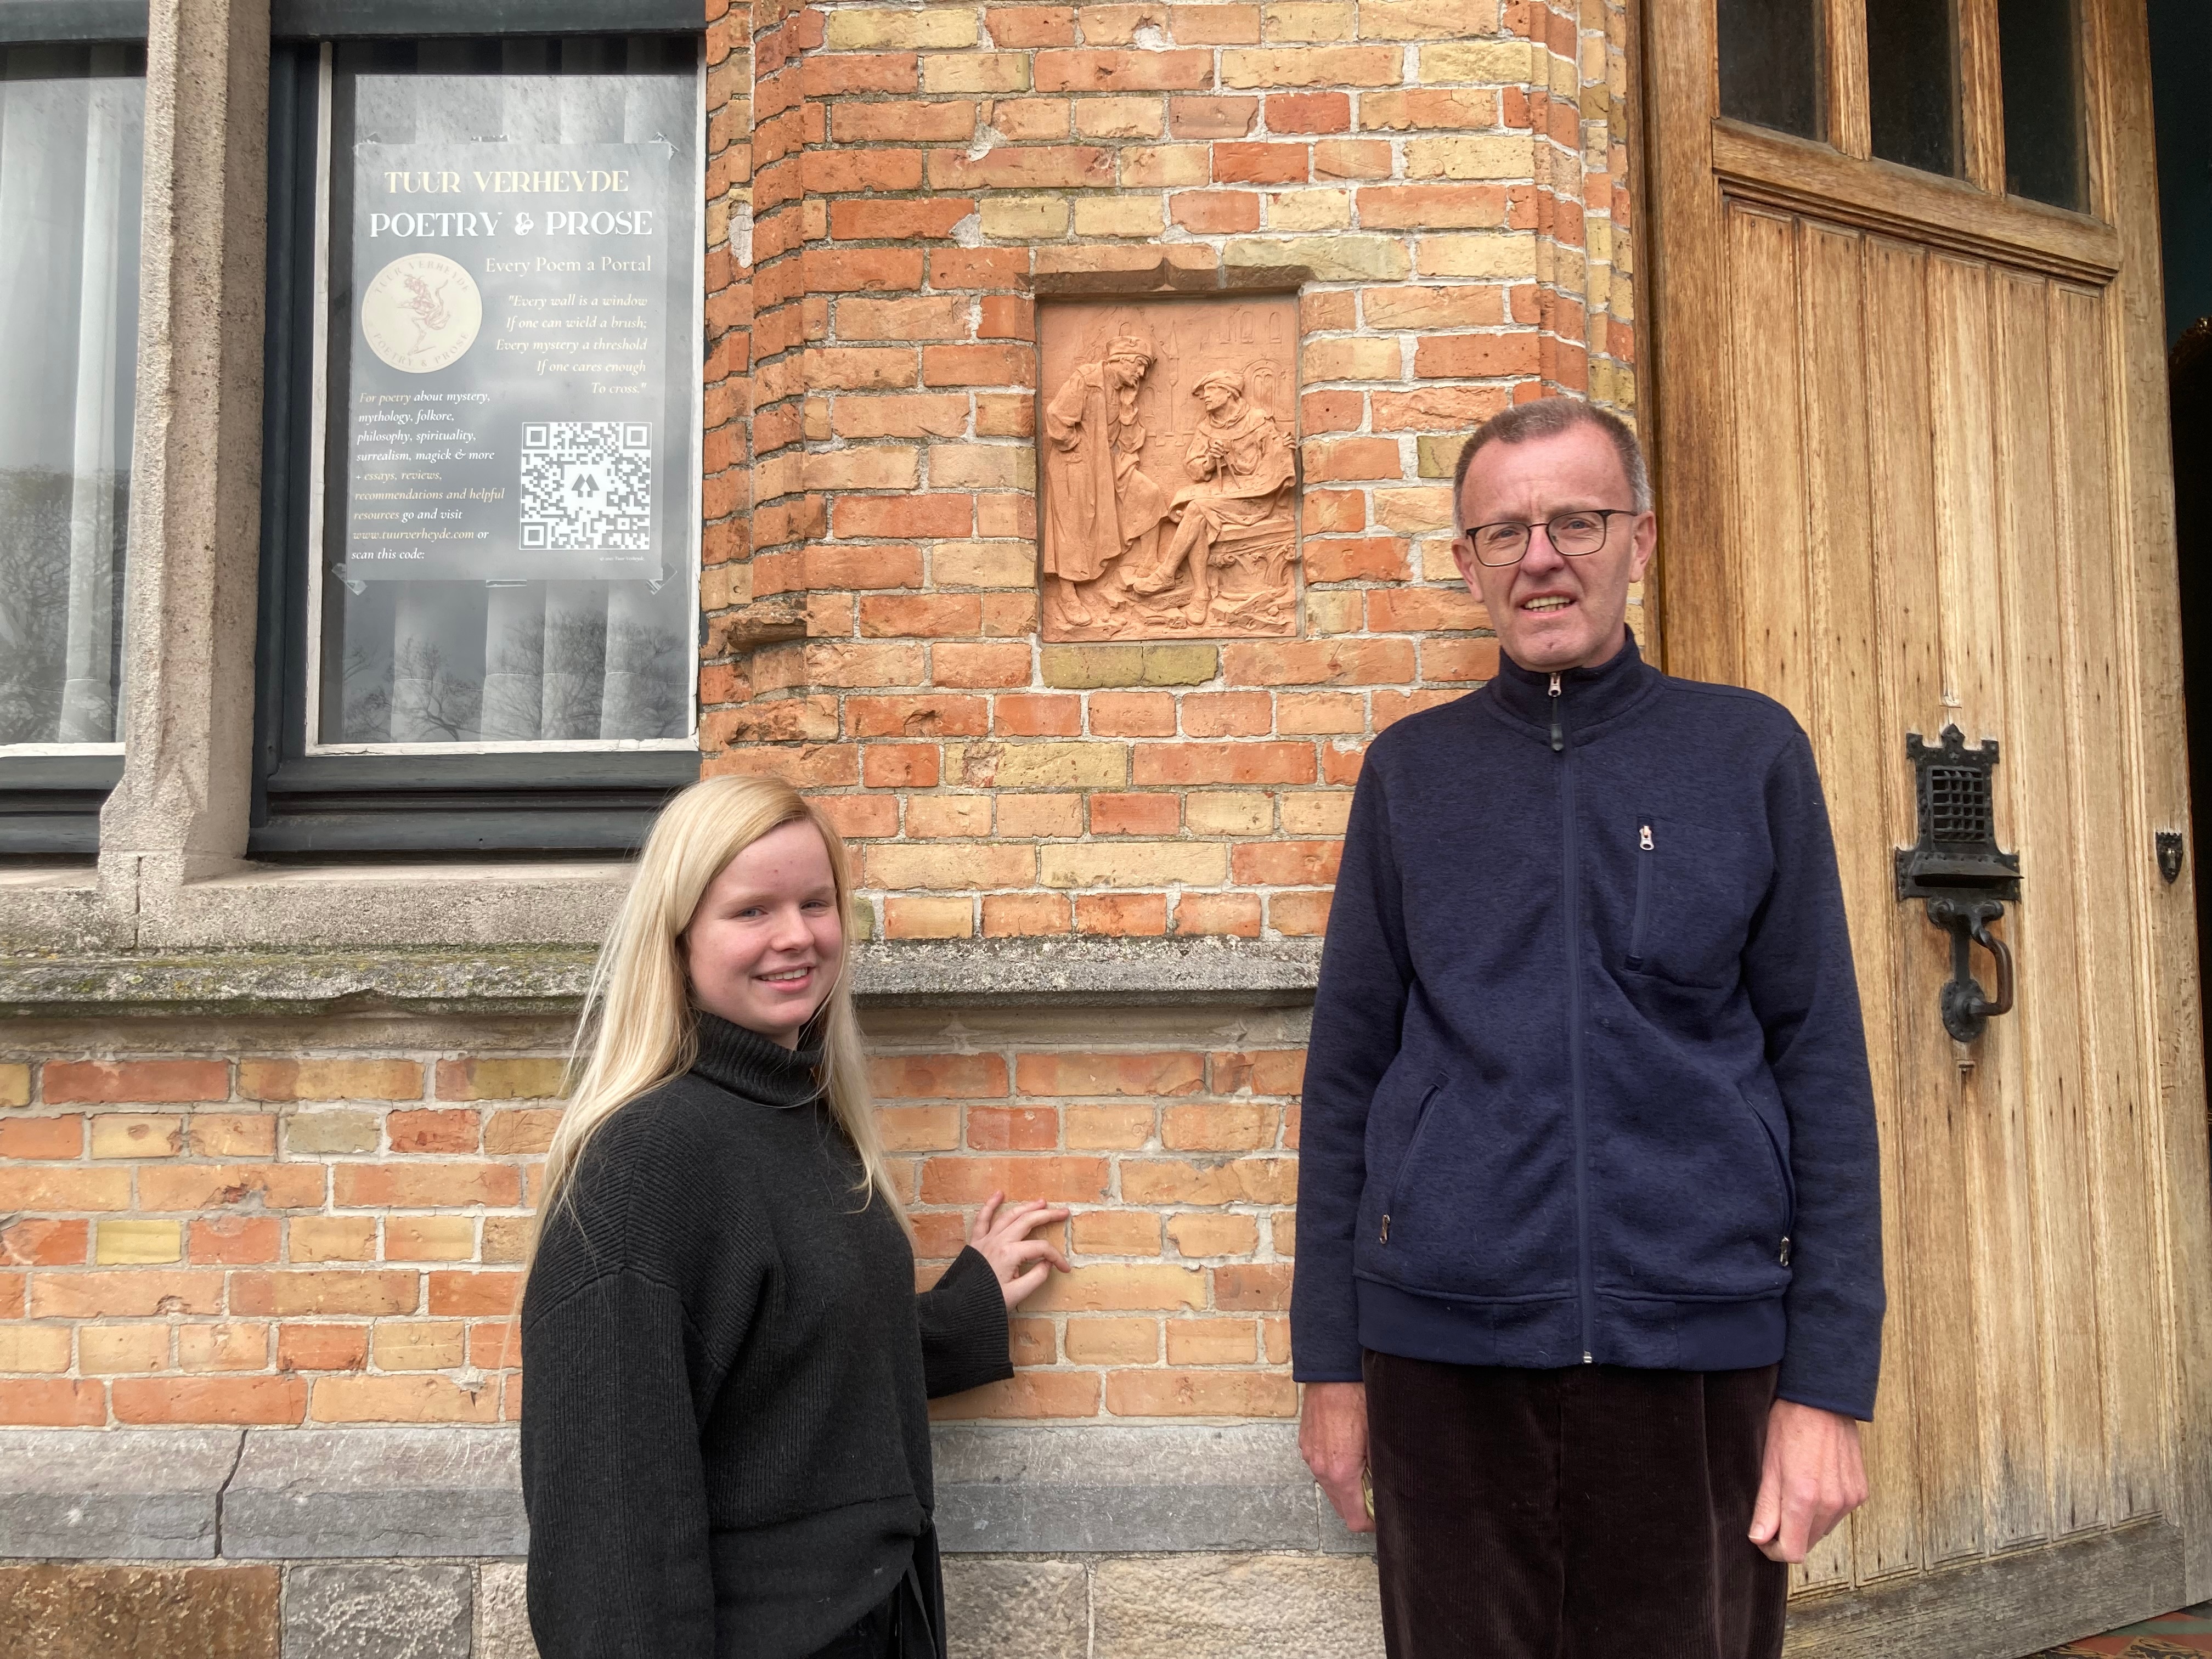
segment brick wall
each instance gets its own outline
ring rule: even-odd
[[[138,1054],[56,1042],[0,1056],[0,1423],[14,1425],[493,1423],[518,1415],[521,1387],[512,1318],[540,1158],[556,1121],[561,1060],[545,1049],[507,1054],[447,1036],[439,1047],[322,1048]],[[1299,1066],[1295,1026],[1260,1020],[1243,1047],[1188,1030],[1118,1042],[1066,1032],[988,1038],[923,1030],[885,1043],[876,1066],[885,1135],[915,1207],[927,1280],[960,1248],[963,1218],[994,1188],[1069,1203],[1074,1271],[1034,1300],[1014,1327],[1015,1380],[946,1402],[944,1415],[1004,1418],[1285,1416],[1296,1408],[1285,1363]]]
[[[857,846],[872,921],[886,937],[1317,933],[1359,757],[1373,734],[1412,709],[1463,694],[1495,671],[1496,641],[1451,568],[1448,473],[1465,433],[1510,400],[1565,388],[1634,408],[1622,8],[1474,0],[1287,0],[1283,3],[884,6],[768,0],[714,27],[717,222],[733,228],[711,267],[709,640],[702,724],[710,769],[775,769],[817,792]],[[1300,637],[1265,642],[1054,647],[1036,642],[1036,307],[1055,296],[1295,290],[1300,295],[1304,562]]]

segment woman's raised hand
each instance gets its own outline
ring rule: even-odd
[[[1036,1229],[1063,1223],[1072,1212],[1066,1208],[1032,1200],[1002,1208],[1004,1193],[994,1192],[979,1209],[969,1231],[969,1243],[990,1262],[1010,1311],[1043,1285],[1052,1267],[1067,1273],[1071,1267],[1060,1250],[1048,1240],[1030,1237]]]

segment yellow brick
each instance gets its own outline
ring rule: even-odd
[[[1161,99],[1156,98],[1092,98],[1078,100],[1075,108],[1076,130],[1080,136],[1107,138],[1159,137],[1164,131],[1164,112]]]
[[[1028,443],[1018,444],[938,444],[929,449],[929,479],[932,490],[985,489],[1034,491],[1036,488],[1035,448]]]
[[[1295,46],[1275,49],[1224,49],[1219,54],[1221,86],[1232,89],[1278,89],[1311,87],[1395,87],[1403,79],[1403,53],[1400,48],[1382,46],[1352,47],[1338,45],[1322,49]]]
[[[860,489],[914,489],[919,482],[918,452],[913,448],[897,446],[873,445],[807,454],[804,469],[805,488],[813,490]]]
[[[289,1260],[295,1264],[333,1261],[368,1261],[376,1255],[377,1224],[374,1217],[298,1217],[288,1221]]]
[[[1063,1125],[1066,1146],[1072,1150],[1133,1150],[1145,1147],[1153,1138],[1156,1111],[1150,1106],[1112,1105],[1109,1106],[1069,1106],[1063,1109]]]
[[[1013,744],[990,743],[951,744],[945,746],[943,765],[945,782],[978,787],[1022,788],[1118,788],[1126,785],[1128,752],[1122,744],[1105,742],[1036,742]]]
[[[892,907],[889,924],[892,937],[913,939],[966,939],[974,933],[973,904],[969,899],[902,896],[889,901]]]
[[[1501,278],[1532,278],[1536,273],[1536,246],[1533,233],[1492,232],[1423,236],[1418,243],[1416,262],[1421,276],[1447,276]]]
[[[1193,1213],[1178,1214],[1168,1222],[1167,1233],[1180,1254],[1190,1257],[1249,1255],[1256,1249],[1258,1231],[1256,1217],[1240,1214]]]
[[[459,1367],[465,1358],[465,1327],[459,1322],[394,1321],[376,1323],[372,1336],[374,1363],[379,1370],[428,1370]]]
[[[1263,40],[1268,43],[1331,43],[1349,40],[1354,35],[1354,7],[1347,3],[1324,3],[1311,0],[1286,0],[1262,7]]]
[[[483,1220],[482,1259],[485,1263],[520,1261],[526,1258],[534,1218],[527,1216],[486,1216]]]
[[[300,1060],[246,1058],[240,1062],[239,1091],[242,1098],[273,1101],[405,1100],[422,1097],[422,1072],[419,1062],[403,1060]]]
[[[1074,203],[1074,228],[1078,235],[1097,236],[1155,237],[1164,230],[1161,204],[1158,198],[1103,198],[1082,197]]]
[[[71,1327],[63,1325],[0,1323],[0,1373],[46,1373],[65,1371],[70,1363]]]
[[[31,1069],[28,1064],[11,1063],[0,1064],[0,1107],[19,1107],[27,1104],[29,1100]]]
[[[1158,1255],[1160,1252],[1160,1223],[1157,1213],[1147,1211],[1097,1210],[1076,1213],[1070,1224],[1074,1251],[1085,1255]]]
[[[1533,76],[1532,44],[1525,41],[1483,42],[1462,40],[1423,47],[1420,55],[1420,79],[1426,83],[1468,82],[1513,86],[1528,84]]]
[[[161,1370],[167,1367],[169,1332],[167,1324],[137,1324],[116,1326],[86,1326],[80,1329],[78,1340],[79,1370],[92,1375]]]
[[[1400,341],[1394,337],[1319,338],[1305,344],[1303,379],[1309,384],[1342,380],[1396,380],[1405,376],[1404,355]]]
[[[1247,1319],[1201,1318],[1168,1321],[1165,1326],[1167,1361],[1170,1365],[1252,1364],[1255,1359],[1257,1328],[1255,1322]]]
[[[441,1215],[411,1217],[394,1215],[386,1219],[384,1258],[393,1261],[465,1261],[474,1258],[476,1249],[476,1224],[473,1217]]]
[[[90,1145],[93,1158],[159,1158],[176,1156],[181,1151],[182,1118],[175,1116],[146,1116],[101,1114],[92,1119]]]
[[[1071,1273],[1053,1273],[1045,1287],[1024,1305],[1030,1314],[1060,1311],[1149,1310],[1203,1306],[1206,1279],[1202,1270],[1165,1265],[1115,1265],[1076,1267]]]
[[[256,1371],[266,1370],[269,1363],[269,1326],[257,1322],[209,1324],[187,1324],[178,1327],[177,1352],[179,1367],[188,1371]]]
[[[1281,806],[1283,827],[1286,834],[1302,836],[1333,836],[1344,835],[1348,820],[1352,794],[1346,790],[1317,793],[1304,793],[1285,795]]]
[[[1373,493],[1374,512],[1380,523],[1395,532],[1419,533],[1449,529],[1453,522],[1449,485],[1440,486],[1376,489]]]
[[[1010,846],[888,844],[871,846],[866,854],[866,884],[886,890],[999,890],[1028,887],[1035,879],[1035,854],[1027,847]]]
[[[1155,145],[1126,147],[1118,153],[1119,182],[1125,188],[1165,187],[1205,185],[1211,180],[1210,148],[1204,145]]]
[[[1348,192],[1340,190],[1315,190],[1281,193],[1269,198],[1267,207],[1267,228],[1277,230],[1318,230],[1346,228],[1350,224],[1350,200]]]
[[[1460,40],[1496,32],[1500,17],[1496,0],[1360,0],[1359,32],[1362,40]],[[1427,51],[1422,56],[1426,68]]]
[[[1227,880],[1227,848],[1222,844],[1180,842],[1115,842],[1048,845],[1039,848],[1041,884],[1051,888],[1103,887],[1153,888],[1173,884],[1207,887],[1218,886]]]
[[[928,93],[988,93],[1026,91],[1030,86],[1030,58],[1025,52],[970,52],[945,56],[923,56],[921,59],[922,87]]]
[[[102,1265],[137,1265],[180,1261],[182,1256],[181,1223],[174,1220],[102,1220],[96,1224],[95,1261]]]
[[[1360,632],[1364,625],[1363,597],[1357,590],[1346,591],[1310,591],[1306,597],[1305,611],[1310,631],[1316,634],[1339,635]]]
[[[1159,1322],[1152,1318],[1073,1318],[1067,1322],[1065,1343],[1068,1359],[1085,1364],[1150,1363],[1158,1360],[1159,1351]]]
[[[564,1082],[566,1061],[550,1058],[509,1058],[440,1062],[438,1095],[443,1100],[539,1099],[558,1097]]]
[[[1250,836],[1267,833],[1273,827],[1273,803],[1271,796],[1257,793],[1201,792],[1188,794],[1184,807],[1186,824],[1195,834]]]
[[[982,234],[989,238],[1021,240],[1057,237],[1066,233],[1069,217],[1067,203],[1060,198],[994,198],[984,201],[979,211]]]
[[[825,41],[830,51],[944,49],[975,46],[977,37],[976,20],[972,9],[836,10],[829,15]]]
[[[954,542],[936,544],[929,557],[932,585],[940,589],[950,587],[1029,587],[1036,580],[1036,551],[1032,543],[1010,542]]]
[[[1407,177],[1456,179],[1516,179],[1532,177],[1534,166],[1534,142],[1530,137],[1516,135],[1498,137],[1463,137],[1410,139],[1406,141]]]

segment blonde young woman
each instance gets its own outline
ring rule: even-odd
[[[583,1030],[588,1056],[549,1156],[538,1242],[523,1306],[523,1483],[531,1527],[528,1609],[542,1659],[943,1659],[944,1629],[934,1540],[926,1400],[1009,1376],[1007,1314],[1066,1260],[1034,1231],[1065,1219],[1065,1209],[987,1202],[937,1288],[916,1295],[909,1226],[879,1147],[845,966],[849,878],[842,842],[825,821],[781,780],[719,778],[687,789],[660,816],[600,961]]]

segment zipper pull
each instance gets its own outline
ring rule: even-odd
[[[1550,677],[1548,695],[1551,700],[1552,716],[1550,731],[1551,746],[1555,754],[1564,750],[1564,736],[1559,716],[1559,700],[1562,695],[1561,675],[1554,672]]]
[[[1650,826],[1647,823],[1639,827],[1639,849],[1647,852],[1654,850],[1654,842]]]
[[[1387,1245],[1389,1234],[1390,1218],[1386,1212],[1382,1218],[1379,1242]],[[1786,1259],[1786,1240],[1785,1242],[1785,1261]]]
[[[1582,1358],[1582,1363],[1585,1364],[1594,1364],[1594,1358],[1591,1352],[1584,1351]]]
[[[1791,1239],[1785,1235],[1781,1240],[1778,1255],[1779,1265],[1786,1267],[1790,1265],[1791,1255]]]

